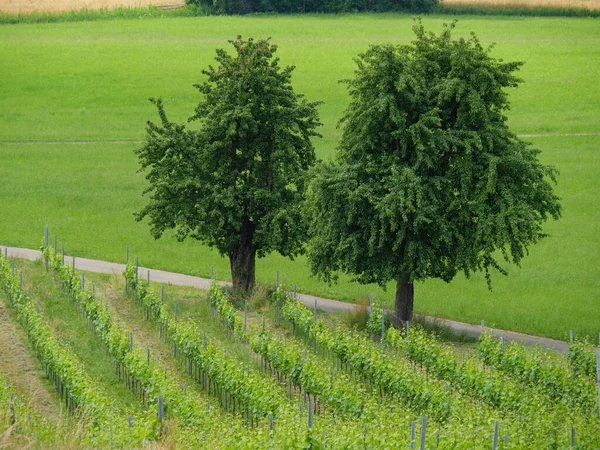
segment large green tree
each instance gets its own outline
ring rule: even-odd
[[[361,283],[377,283],[384,286],[391,281],[396,281],[395,324],[412,319],[415,281],[436,277],[448,282],[459,272],[485,271],[489,286],[491,268],[506,274],[501,261],[519,264],[529,246],[544,236],[542,225],[549,217],[560,217],[559,199],[554,193],[555,169],[538,162],[539,151],[522,141],[508,129],[505,113],[509,107],[506,88],[516,87],[520,80],[513,75],[522,63],[501,61],[490,56],[490,48],[484,48],[473,33],[469,39],[452,39],[454,24],[446,25],[439,36],[427,31],[419,20],[414,28],[416,39],[409,45],[375,45],[359,56],[354,78],[347,81],[351,102],[342,120],[343,134],[336,160],[318,167],[310,192],[313,237],[310,246],[309,259],[313,271],[330,281],[338,270],[352,275]]]
[[[216,249],[229,258],[234,288],[244,290],[251,288],[255,281],[255,258],[274,251],[292,257],[303,251],[308,227],[300,212],[304,197],[306,171],[316,160],[311,140],[319,123],[316,102],[308,102],[293,90],[291,82],[292,67],[281,68],[275,54],[277,47],[266,40],[244,40],[239,36],[235,41],[230,41],[235,50],[233,57],[223,49],[216,50],[217,67],[210,66],[202,72],[208,77],[205,82],[196,86],[203,96],[190,120],[198,124],[194,129],[169,121],[160,100],[151,100],[157,105],[161,124],[148,122],[146,141],[137,153],[149,184],[145,192],[150,194],[150,201],[137,215],[137,219],[150,218],[151,233],[158,239],[166,230],[174,229],[179,239],[194,238]]]

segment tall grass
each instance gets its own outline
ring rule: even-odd
[[[486,2],[477,3],[475,2],[471,4],[462,4],[442,3],[437,6],[434,12],[437,14],[454,15],[464,15],[501,16],[545,17],[590,17],[595,18],[600,17],[600,9],[595,9],[555,6],[551,5],[547,6],[534,6],[485,3]]]
[[[205,15],[204,11],[198,7],[193,5],[189,5],[180,8],[166,9],[150,5],[146,7],[121,7],[113,9],[104,8],[100,9],[84,9],[65,12],[39,12],[15,14],[0,13],[0,24],[25,24],[48,23],[77,22],[108,20],[145,19],[156,18],[179,17],[188,17],[201,16]]]

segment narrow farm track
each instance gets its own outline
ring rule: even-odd
[[[187,275],[145,268],[140,268],[140,273],[145,274],[149,271],[153,282],[193,287],[201,289],[210,289],[211,280]],[[494,329],[493,331],[497,336],[502,337],[507,341],[518,341],[530,346],[538,345],[544,348],[552,348],[558,351],[565,352],[569,349],[565,342],[543,337],[534,336],[511,331]],[[314,307],[316,299],[318,309],[331,312],[349,311],[357,306],[354,304],[331,299],[327,299],[299,293],[298,298],[301,302],[310,307]],[[122,274],[126,266],[122,264],[76,257],[75,262],[76,268],[80,270],[101,273],[109,273]],[[448,327],[458,334],[466,334],[470,336],[477,337],[481,334],[482,326],[426,316],[422,316],[424,319]],[[37,250],[9,247],[0,247],[0,251],[7,251],[9,256],[31,260],[37,260],[41,258],[41,252]],[[70,260],[73,256],[65,256]]]
[[[24,331],[11,320],[10,313],[6,306],[4,301],[0,301],[0,361],[4,375],[16,386],[20,393],[25,394],[33,403],[33,407],[39,411],[45,417],[56,420],[61,416],[59,403],[56,395],[51,394],[52,388],[49,383],[43,381],[44,374],[40,364],[25,344],[27,337]]]

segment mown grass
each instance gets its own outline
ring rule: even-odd
[[[133,213],[146,202],[141,196],[144,185],[133,151],[144,136],[144,122],[157,116],[147,97],[162,95],[171,118],[183,122],[191,113],[199,97],[192,84],[201,81],[200,71],[211,63],[216,48],[238,35],[274,38],[283,64],[296,64],[293,86],[310,100],[324,100],[321,110],[323,139],[315,141],[320,159],[332,158],[341,131],[335,127],[349,99],[339,80],[353,75],[353,57],[375,42],[409,42],[413,23],[409,15],[372,15],[180,18],[182,19],[0,26],[0,181],[1,216],[0,243],[33,248],[41,244],[44,223],[65,243],[68,252],[82,256],[123,262],[127,244],[146,266],[209,277],[213,263],[220,279],[229,278],[228,262],[215,252],[194,242],[177,243],[171,236],[154,242],[145,224],[133,221]],[[571,329],[582,334],[597,335],[600,318],[596,305],[600,248],[598,237],[599,164],[596,150],[600,142],[600,97],[597,93],[596,61],[600,56],[600,30],[595,20],[504,17],[462,17],[455,34],[464,37],[473,29],[485,45],[497,43],[492,55],[508,60],[527,61],[520,74],[525,83],[511,91],[510,127],[542,150],[542,161],[556,165],[561,173],[557,190],[563,198],[564,218],[546,227],[551,236],[534,247],[521,268],[511,267],[509,277],[495,276],[491,294],[480,276],[467,280],[460,276],[449,285],[433,280],[417,285],[416,312],[477,323],[484,319],[490,326],[561,338]],[[360,286],[343,277],[339,285],[328,286],[311,277],[303,257],[293,262],[274,255],[258,262],[258,281],[273,285],[277,268],[285,285],[316,295],[354,301],[366,298],[370,291],[390,305],[393,289],[386,292],[372,286]],[[452,16],[426,17],[425,26],[437,32]],[[75,141],[95,142],[77,145]]]

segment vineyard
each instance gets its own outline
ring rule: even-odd
[[[3,375],[0,361],[0,448],[22,448],[25,444],[35,448],[208,448],[255,449],[259,448],[442,449],[600,449],[599,400],[595,347],[584,341],[574,341],[566,355],[498,340],[492,333],[483,332],[473,353],[461,351],[416,326],[399,330],[389,327],[380,305],[372,305],[366,330],[351,329],[314,309],[306,308],[280,285],[269,296],[269,303],[260,307],[229,293],[214,282],[209,292],[195,291],[192,300],[165,295],[165,286],[151,284],[140,271],[137,262],[129,261],[123,274],[108,287],[97,279],[91,281],[45,240],[42,260],[29,265],[0,254],[0,283],[5,294],[3,299],[24,331],[49,383],[56,391],[56,402],[65,419],[44,418]],[[84,323],[91,340],[103,349],[102,357],[114,380],[130,397],[117,395],[115,386],[88,368],[84,352],[79,352],[47,305],[51,296],[70,312],[69,320]],[[29,283],[28,276],[34,277],[43,289]]]

